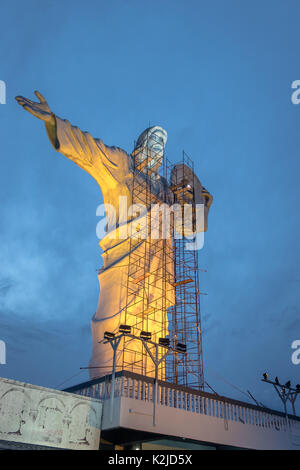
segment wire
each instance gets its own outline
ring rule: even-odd
[[[233,388],[238,391],[244,395],[249,399],[249,394],[239,388],[230,382],[219,374],[209,367],[205,366],[205,368],[209,369],[217,378]]]
[[[84,371],[80,370],[80,372],[75,374],[61,383],[54,387],[54,389],[58,389],[60,387],[65,383],[77,376],[81,374]]]
[[[206,382],[204,382],[211,391],[214,391],[212,392],[218,396],[220,395],[207,383],[209,382],[204,381]]]

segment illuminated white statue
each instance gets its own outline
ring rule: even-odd
[[[20,96],[16,97],[17,102],[26,110],[38,118],[44,121],[49,138],[54,148],[88,172],[97,182],[101,189],[105,205],[106,217],[106,231],[100,243],[102,249],[103,267],[99,272],[100,292],[98,307],[92,321],[93,348],[90,364],[91,377],[105,375],[111,371],[112,361],[112,351],[109,345],[101,343],[105,331],[118,332],[119,324],[136,325],[136,320],[143,312],[143,323],[139,328],[152,332],[152,338],[157,341],[159,336],[168,334],[168,319],[163,320],[165,332],[161,330],[162,315],[166,315],[166,309],[174,304],[175,299],[172,257],[172,239],[166,241],[163,250],[157,250],[151,254],[151,248],[145,256],[145,243],[149,243],[149,238],[137,237],[133,240],[131,235],[133,231],[145,233],[144,228],[148,218],[149,201],[143,201],[143,187],[148,184],[146,175],[151,168],[151,188],[152,202],[163,200],[162,194],[168,194],[168,184],[159,174],[168,133],[163,128],[156,126],[145,130],[138,139],[134,150],[131,155],[119,148],[106,146],[101,139],[94,138],[87,132],[83,132],[66,121],[53,114],[48,104],[38,91],[34,92],[41,102],[35,102]],[[207,217],[212,198],[210,194],[203,188],[195,175],[191,173],[190,179],[195,188],[197,202],[204,204],[205,211],[204,232],[207,227]],[[124,355],[120,347],[117,356],[117,369],[127,369],[127,365],[135,362],[135,356],[141,353],[141,343],[133,340],[132,351]],[[135,211],[128,213],[128,208],[138,201],[133,201],[133,180],[137,181],[141,188],[139,202],[145,203],[145,210]],[[129,261],[134,256],[140,260],[139,269],[129,275]],[[144,375],[152,375],[153,366],[150,360],[148,364],[143,364]],[[166,275],[162,276],[162,269],[166,269],[163,260],[166,252],[170,255]],[[128,280],[131,275],[132,296],[128,299]],[[134,177],[134,169],[139,164],[141,169],[139,175]],[[138,295],[146,290],[147,305],[145,305],[145,295]],[[129,367],[136,372],[141,372],[140,368]],[[164,292],[164,305],[162,305],[162,288]],[[141,303],[133,300],[138,298],[144,299]],[[155,246],[161,241],[154,240]],[[147,272],[146,278],[140,274]]]

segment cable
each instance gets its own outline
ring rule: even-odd
[[[249,399],[249,394],[240,389],[236,386],[223,377],[219,374],[209,367],[205,366],[205,368],[210,370],[215,376],[225,383],[230,386],[244,395]]]
[[[209,383],[205,381],[204,383],[205,383],[210,390],[212,390],[215,395],[219,396],[219,394],[208,384]]]
[[[70,380],[75,377],[79,375],[84,371],[80,370],[80,372],[75,374],[61,383],[54,387],[54,389],[57,389],[62,386],[62,385]]]

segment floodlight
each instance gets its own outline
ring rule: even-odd
[[[146,340],[147,341],[151,340],[152,335],[151,332],[141,331],[140,334],[140,339]]]
[[[182,352],[182,353],[186,352],[187,348],[185,344],[181,343],[177,342],[179,343],[177,343],[175,348],[177,352]]]
[[[160,346],[169,347],[170,345],[170,339],[168,338],[159,338],[159,344]]]
[[[106,331],[104,334],[104,339],[110,340],[114,338],[115,337],[115,333],[110,332]]]
[[[119,330],[119,332],[123,333],[127,333],[130,334],[131,332],[131,326],[125,325],[120,325]]]

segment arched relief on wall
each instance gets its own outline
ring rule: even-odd
[[[17,391],[22,393],[25,401],[26,400],[28,404],[29,403],[31,402],[31,398],[29,394],[30,393],[27,393],[26,389],[20,387],[14,386],[5,391],[0,397],[0,402],[1,404],[1,400],[9,393],[13,391]]]
[[[68,443],[86,446],[91,446],[91,428],[99,428],[99,423],[97,423],[97,414],[95,410],[90,403],[83,402],[79,402],[74,405],[70,412],[71,420],[69,427],[69,436],[72,436]],[[83,416],[85,416],[85,423],[83,423]]]
[[[38,436],[43,438],[46,442],[57,443],[62,442],[63,426],[65,410],[65,405],[62,400],[53,395],[48,395],[40,400],[36,409],[37,414],[35,422],[35,431]]]
[[[50,394],[41,398],[38,404],[37,408],[39,409],[43,402],[47,400],[51,400],[52,399],[60,403],[60,404],[64,411],[65,409],[65,404],[63,400],[57,397],[57,395],[51,394]]]
[[[30,398],[23,390],[16,387],[12,387],[4,392],[0,399],[0,436],[4,434],[7,435],[22,435],[22,427],[25,422],[23,419],[24,409],[24,403],[25,397],[30,403]]]

